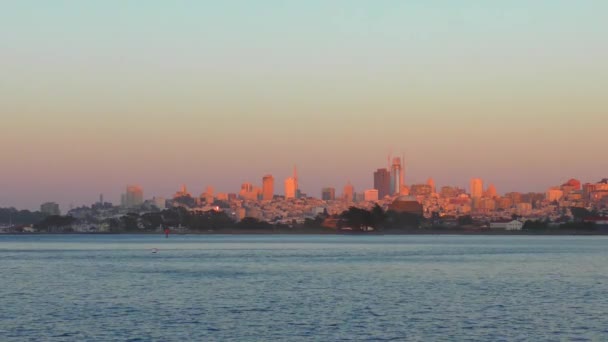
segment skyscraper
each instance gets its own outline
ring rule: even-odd
[[[401,158],[397,157],[393,158],[393,160],[391,168],[391,185],[390,183],[391,189],[391,194],[400,194],[403,178],[401,162]]]
[[[295,165],[294,164],[293,175],[293,176],[286,179],[285,182],[285,198],[295,198],[299,197],[299,191],[298,180],[297,169]]]
[[[331,187],[327,187],[322,189],[322,200],[328,201],[332,201],[335,200],[335,188]]]
[[[295,178],[294,177],[290,177],[285,180],[285,198],[287,199],[296,198],[297,186],[297,182]]]
[[[473,178],[470,182],[470,190],[471,198],[481,198],[483,195],[483,183],[482,179],[477,178]]]
[[[387,196],[391,195],[391,177],[390,172],[385,167],[374,172],[374,189],[378,190],[378,194],[379,198],[383,198]]]
[[[343,192],[343,200],[348,203],[353,202],[354,200],[354,196],[355,192],[354,187],[349,181],[345,186]]]
[[[126,190],[125,199],[125,207],[130,208],[136,207],[142,205],[143,203],[143,190],[140,186],[134,185],[128,185]]]
[[[427,181],[427,185],[430,186],[431,190],[432,193],[436,193],[436,189],[435,182],[433,178],[429,178]]]
[[[272,175],[268,174],[263,177],[263,200],[272,200],[274,195],[274,179]]]

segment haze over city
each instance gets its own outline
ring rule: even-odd
[[[350,180],[357,189],[372,188],[372,172],[387,165],[387,155],[405,156],[405,183],[423,183],[432,176],[438,185],[468,186],[471,177],[481,177],[500,191],[543,191],[574,177],[592,183],[606,177],[608,161],[605,157],[606,90],[608,86],[607,1],[518,1],[504,3],[416,1],[351,1],[261,2],[151,1],[142,3],[118,1],[88,2],[55,1],[51,2],[14,1],[3,4],[0,14],[0,61],[4,69],[0,85],[0,164],[0,207],[37,208],[45,201],[56,201],[62,206],[92,204],[102,192],[107,200],[118,204],[126,184],[141,184],[147,196],[171,196],[182,183],[198,195],[209,185],[222,192],[237,192],[242,182],[261,183],[261,176],[272,173],[279,184],[298,166],[300,189],[311,196],[319,196],[322,186],[341,188]]]

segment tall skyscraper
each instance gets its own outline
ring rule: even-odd
[[[470,182],[470,193],[472,198],[481,198],[483,195],[483,183],[482,179],[477,178],[473,178]]]
[[[343,200],[348,203],[349,203],[354,201],[354,197],[355,191],[354,187],[349,181],[345,186],[343,192]]]
[[[433,178],[429,178],[427,181],[427,185],[431,188],[431,192],[434,193],[436,193],[436,189],[435,182]]]
[[[335,188],[331,187],[327,187],[322,189],[322,200],[328,201],[332,201],[335,200]]]
[[[263,200],[272,200],[274,196],[274,179],[272,175],[268,174],[263,177]]]
[[[143,190],[140,186],[134,185],[128,185],[126,190],[125,199],[125,207],[130,208],[136,207],[142,205],[143,203]]]
[[[398,194],[400,193],[403,180],[402,167],[401,162],[401,158],[397,157],[392,159],[394,160],[393,161],[391,167],[391,194]]]
[[[285,182],[285,198],[295,198],[299,197],[299,189],[298,180],[297,169],[295,165],[294,164],[293,175],[293,176],[286,179]]]
[[[285,198],[287,199],[296,198],[297,186],[297,182],[295,178],[294,177],[290,177],[285,180]]]
[[[383,198],[387,196],[391,195],[391,179],[390,172],[385,167],[374,172],[374,189],[378,190],[378,194],[379,198]]]

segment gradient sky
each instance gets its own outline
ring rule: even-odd
[[[471,176],[496,184],[498,191],[540,191],[575,176],[585,182],[608,177],[606,123],[608,103],[608,0],[414,1],[324,1],[125,1],[43,1],[13,0],[0,3],[0,205],[34,209],[43,201],[58,201],[64,211],[70,205],[92,204],[100,192],[116,204],[126,184],[142,184],[145,197],[170,196],[183,182],[197,195],[210,185],[223,192],[236,192],[244,180],[260,184],[264,173],[275,175],[277,192],[283,192],[283,180],[297,163],[302,191],[319,197],[321,186],[335,186],[339,193],[348,179],[360,190],[371,187],[373,169],[385,166],[388,150],[407,155],[406,183],[421,182],[433,176],[438,186],[450,184],[466,187]]]

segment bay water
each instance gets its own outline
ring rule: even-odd
[[[553,341],[557,340],[608,341],[608,238],[587,236],[460,236],[438,235],[355,236],[343,235],[189,235],[165,237],[161,235],[1,235],[0,240],[0,341],[320,341]]]

